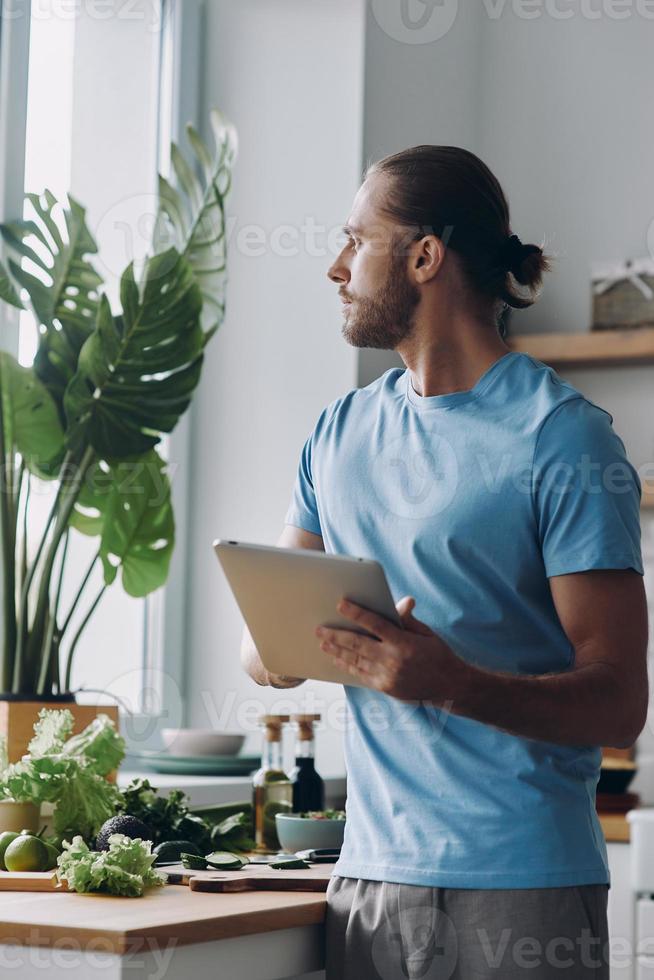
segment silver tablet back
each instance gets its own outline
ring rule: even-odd
[[[355,625],[335,611],[338,602],[343,596],[401,625],[382,566],[374,560],[329,554],[319,551],[264,546],[218,539],[213,546],[265,667],[273,673],[363,686],[353,675],[336,667],[328,654],[322,651],[314,631],[317,625],[328,625],[353,630]]]

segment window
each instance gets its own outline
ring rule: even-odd
[[[105,280],[107,295],[116,309],[120,274],[132,259],[138,264],[147,251],[154,219],[157,169],[166,172],[170,141],[180,129],[175,107],[193,105],[173,88],[182,76],[181,47],[198,62],[186,24],[195,4],[182,13],[182,4],[169,0],[113,0],[109,3],[69,3],[55,0],[25,0],[22,11],[29,17],[29,55],[26,78],[12,77],[13,91],[5,88],[0,113],[23,96],[25,137],[24,188],[41,194],[46,187],[62,202],[68,192],[87,209],[87,224],[99,247],[93,263]],[[154,667],[176,672],[181,665],[168,663],[163,647],[165,600],[161,592],[143,601],[130,598],[117,584],[107,589],[78,645],[72,676],[72,689],[82,686],[95,690],[79,700],[97,700],[96,690],[106,690],[125,700],[133,712],[157,711],[162,705],[152,702]],[[97,541],[74,533],[71,537],[60,610],[65,614],[97,549]],[[35,482],[32,491],[29,538],[35,544],[49,508],[51,484]],[[22,364],[31,364],[36,349],[37,333],[31,312],[22,313],[16,352]],[[80,622],[102,584],[101,566],[97,561],[75,616]],[[16,217],[17,197],[5,194],[5,219]],[[4,4],[1,27],[10,31],[9,5]],[[143,690],[150,691],[150,702],[143,703]],[[29,203],[23,216],[31,217]],[[27,93],[15,91],[22,84]]]

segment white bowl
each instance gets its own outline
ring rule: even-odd
[[[238,734],[219,732],[212,729],[188,728],[173,729],[165,728],[160,731],[166,750],[172,755],[189,757],[208,756],[237,756],[245,739],[245,734]]]

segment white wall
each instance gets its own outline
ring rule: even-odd
[[[282,528],[302,445],[323,406],[356,384],[356,352],[341,339],[337,292],[325,275],[330,262],[324,236],[316,235],[314,247],[299,230],[308,218],[328,229],[344,224],[361,175],[364,4],[358,0],[277,0],[273,5],[262,0],[211,0],[207,7],[203,120],[211,106],[220,107],[238,126],[240,146],[228,219],[235,221],[230,242],[228,311],[225,323],[208,349],[202,382],[194,404],[190,562],[188,589],[188,646],[186,650],[189,723],[200,726],[251,727],[242,712],[252,698],[265,710],[311,705],[311,695],[342,702],[341,687],[309,682],[288,693],[261,688],[243,674],[238,657],[242,621],[211,548],[211,539],[220,536],[273,544]],[[333,726],[321,733],[318,762],[323,772],[343,772],[339,731]],[[238,234],[247,225],[259,225],[268,244],[259,257],[247,255]],[[298,235],[294,255],[282,256],[270,236],[282,226],[291,226]],[[260,746],[256,730],[247,745]],[[294,245],[290,237],[284,237],[282,247]]]
[[[479,122],[479,95],[482,52],[482,18],[478,15],[477,4],[460,4],[455,21],[445,36],[431,43],[406,43],[402,23],[398,18],[398,0],[376,0],[367,7],[365,74],[364,161],[370,162],[410,146],[426,143],[461,146],[476,153]],[[363,350],[359,356],[358,382],[363,387],[389,368],[402,365],[399,357],[390,351]],[[419,42],[421,31],[407,34]],[[448,0],[444,8],[452,7],[452,1]]]

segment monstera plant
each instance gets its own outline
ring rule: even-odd
[[[113,311],[92,258],[98,249],[86,223],[84,207],[70,197],[59,204],[50,192],[27,195],[31,218],[0,225],[7,255],[6,265],[0,268],[0,299],[16,307],[29,306],[39,326],[38,347],[32,367],[21,366],[8,352],[0,352],[0,535],[2,562],[0,696],[48,699],[70,693],[72,660],[80,637],[106,589],[119,579],[128,595],[142,598],[166,582],[174,540],[174,519],[166,464],[158,450],[163,435],[172,431],[189,404],[200,377],[205,346],[223,320],[225,309],[226,261],[225,203],[236,153],[236,134],[231,124],[217,111],[210,113],[215,146],[211,151],[191,126],[186,129],[195,160],[188,162],[175,144],[170,151],[174,180],[159,177],[158,207],[150,252],[137,273],[131,262],[120,276],[120,311]],[[62,610],[62,585],[71,572],[67,558],[70,536],[79,532],[95,539],[92,563],[76,574],[74,599]],[[29,499],[37,481],[52,481],[52,501],[44,527],[34,530]],[[91,597],[86,591],[98,561],[104,575],[101,590]]]

